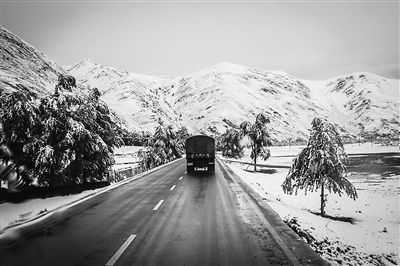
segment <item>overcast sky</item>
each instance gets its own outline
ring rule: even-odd
[[[270,70],[282,70],[300,78],[309,79],[324,79],[351,72],[366,71],[392,78],[399,78],[399,1],[393,1],[352,1],[290,1],[282,3],[278,1],[260,2],[154,2],[150,3],[126,1],[115,2],[83,1],[1,1],[1,24],[14,33],[37,48],[62,65],[69,65],[87,57],[96,62],[131,72],[168,76],[188,74],[223,61]]]

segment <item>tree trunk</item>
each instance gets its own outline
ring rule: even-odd
[[[321,216],[325,216],[324,205],[325,205],[324,190],[324,182],[322,183],[321,192],[321,210],[320,208],[321,212]]]
[[[255,155],[254,162],[254,172],[256,172],[256,157]]]

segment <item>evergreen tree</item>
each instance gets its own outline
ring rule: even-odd
[[[80,102],[76,112],[73,113],[74,122],[72,126],[75,133],[74,137],[75,141],[73,148],[75,152],[75,159],[68,171],[68,173],[80,182],[84,182],[103,181],[107,179],[110,168],[115,162],[113,155],[113,149],[122,145],[123,141],[118,134],[120,130],[117,125],[112,121],[110,112],[107,105],[103,102],[99,100],[99,95],[98,91],[95,87],[84,103]]]
[[[269,118],[262,113],[261,113],[256,116],[256,119],[254,125],[247,121],[243,122],[240,126],[240,130],[242,131],[244,135],[248,136],[251,142],[251,157],[254,161],[254,171],[256,171],[256,163],[258,156],[265,160],[270,157],[270,151],[266,147],[272,144],[270,138],[266,125],[270,122]]]
[[[242,157],[244,153],[243,151],[244,147],[241,144],[241,143],[243,136],[243,132],[237,129],[233,128],[228,128],[226,132],[221,135],[217,141],[217,149],[219,149],[222,151],[222,155],[227,157],[234,158],[238,158]]]
[[[25,165],[18,165],[12,160],[13,154],[7,145],[1,144],[4,141],[0,141],[0,175],[0,180],[7,182],[8,187],[8,191],[13,192],[17,192],[23,190],[28,187],[32,183],[27,173]],[[0,139],[1,140],[2,129],[2,125],[0,122]]]
[[[13,160],[22,165],[26,165],[31,168],[34,164],[33,154],[38,150],[39,143],[37,141],[36,137],[40,132],[41,121],[37,113],[37,108],[33,101],[34,94],[16,92],[9,94],[1,95],[0,100],[0,122],[2,125],[1,144],[7,145],[14,154],[19,156],[14,156]]]
[[[349,197],[355,200],[357,197],[357,191],[350,181],[345,178],[346,170],[345,163],[349,160],[345,152],[341,138],[335,126],[325,120],[318,118],[314,118],[312,122],[312,131],[306,148],[302,150],[295,160],[282,186],[285,193],[291,194],[294,192],[297,194],[298,189],[304,189],[306,194],[308,190],[315,191],[321,188],[321,216],[325,215],[324,208],[326,200],[324,194],[325,188],[330,192],[338,193],[341,196],[343,189]]]
[[[358,132],[358,141],[360,146],[362,140],[363,142],[364,140],[364,138],[366,134],[365,130],[365,126],[361,123],[359,123],[357,124]]]
[[[10,147],[14,154],[13,160],[19,165],[28,165],[29,175],[37,179],[41,186],[56,186],[106,180],[110,167],[114,163],[113,154],[113,147],[121,145],[121,140],[118,135],[119,130],[117,125],[112,121],[110,112],[106,104],[99,100],[100,94],[94,90],[90,96],[80,96],[61,93],[57,89],[53,95],[37,100],[28,93],[23,94],[19,92],[3,95],[0,99],[0,117],[2,126],[1,143]]]
[[[159,125],[156,129],[153,135],[149,140],[145,148],[139,151],[138,155],[140,159],[140,166],[143,170],[147,170],[157,166],[168,162],[173,160],[177,158],[181,158],[184,152],[184,142],[173,129],[171,125],[165,126],[163,122],[159,120]]]
[[[33,103],[33,98],[36,96],[28,91],[27,93],[16,92],[9,94],[3,94],[0,98],[0,179],[7,182],[9,190],[14,192],[22,190],[29,186],[33,182],[31,168],[34,164],[33,156],[39,148],[39,144],[35,137],[38,133],[40,121],[37,115],[37,109]]]
[[[40,143],[40,149],[36,155],[35,165],[36,175],[40,185],[47,186],[57,186],[70,183],[74,183],[64,172],[65,170],[75,158],[75,152],[73,146],[75,141],[72,126],[74,122],[71,118],[72,108],[80,99],[70,96],[66,96],[62,94],[55,94],[51,97],[42,98],[39,106],[39,110],[38,114],[42,122],[41,127],[41,134],[37,136]]]
[[[189,136],[188,130],[185,126],[181,126],[183,127],[180,127],[176,133],[178,138],[182,141],[183,145],[184,144],[186,140]]]

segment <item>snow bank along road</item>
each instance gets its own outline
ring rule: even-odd
[[[44,226],[38,227],[33,231],[19,236],[18,241],[2,242],[0,248],[0,265],[168,265],[323,265],[324,263],[310,248],[295,235],[265,203],[221,162],[218,162],[215,172],[210,174],[203,173],[187,174],[185,160],[178,160],[136,180],[127,183],[90,199],[69,209]]]

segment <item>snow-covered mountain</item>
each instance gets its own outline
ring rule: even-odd
[[[161,118],[165,123],[179,126],[183,125],[178,113],[170,105],[165,96],[166,92],[163,88],[163,84],[167,82],[167,79],[160,78],[148,75],[135,74],[126,72],[119,71],[111,67],[100,65],[86,59],[67,68],[70,74],[76,77],[81,84],[85,84],[97,87],[102,94],[102,99],[114,110],[119,114],[123,116],[133,130],[139,131],[152,131],[158,124],[158,119]]]
[[[281,134],[286,137],[303,136],[307,131],[309,121],[322,110],[313,103],[310,97],[310,90],[300,81],[290,76],[274,72],[260,70],[227,63],[221,63],[185,77],[174,80],[168,93],[167,98],[173,107],[180,112],[185,123],[196,130],[214,128],[221,132],[232,123],[237,125],[246,120],[252,122],[258,113],[263,112],[269,116],[272,122],[270,128],[273,136],[279,139]]]
[[[67,71],[38,50],[0,25],[0,53],[1,57],[0,64],[0,98],[5,94],[17,91],[29,94],[35,99],[45,97],[54,94],[56,85],[58,84],[58,79],[59,75],[68,75]],[[76,87],[72,87],[72,91],[63,90],[59,90],[59,94],[66,94],[83,96],[87,96],[89,92],[82,84],[78,82]],[[120,116],[116,116],[113,111],[112,119],[123,128],[126,123]]]
[[[364,128],[365,133],[375,132],[381,135],[390,135],[398,137],[400,131],[399,108],[399,80],[385,78],[371,73],[359,72],[321,82],[305,82],[313,91],[318,104],[324,107],[325,115],[332,121],[342,126],[351,133],[356,134],[360,134],[360,123]]]
[[[256,114],[263,112],[270,116],[271,121],[270,128],[272,136],[278,140],[301,137],[306,138],[309,134],[308,130],[313,117],[318,116],[327,117],[332,123],[337,123],[344,134],[358,135],[360,130],[359,123],[363,124],[367,132],[377,132],[399,135],[399,98],[398,93],[399,81],[385,78],[369,73],[356,73],[323,81],[312,81],[302,80],[280,71],[268,71],[227,63],[221,63],[189,75],[168,79],[122,72],[110,67],[100,65],[88,60],[84,60],[67,68],[70,73],[78,78],[80,82],[94,84],[103,92],[102,98],[134,125],[146,130],[152,130],[160,118],[174,124],[185,125],[194,132],[215,130],[222,132],[233,123],[237,125],[246,120],[252,122]]]
[[[27,90],[38,95],[43,95],[54,92],[54,88],[57,83],[58,74],[68,74],[63,68],[59,66],[41,52],[29,44],[0,25],[0,52],[1,56],[0,65],[0,85],[3,92],[13,91],[18,90],[22,91]]]
[[[1,53],[0,76],[0,93],[18,90],[35,93],[39,97],[52,94],[59,74],[70,74],[76,77],[78,86],[72,93],[87,93],[89,87],[97,87],[102,94],[102,99],[121,117],[128,121],[127,126],[136,131],[145,130],[152,131],[160,119],[177,127],[184,125],[193,133],[203,131],[208,132],[217,130],[221,133],[232,124],[237,125],[246,120],[253,122],[256,114],[263,112],[270,116],[271,121],[270,128],[272,137],[278,140],[301,137],[307,138],[312,118],[316,116],[323,116],[340,127],[345,134],[359,135],[361,123],[365,126],[365,131],[399,136],[399,80],[388,79],[369,73],[355,73],[323,81],[313,81],[301,80],[282,71],[268,71],[227,63],[221,63],[194,73],[178,77],[170,78],[124,72],[86,60],[65,68],[61,67],[30,45],[4,28],[0,26],[0,49]]]

